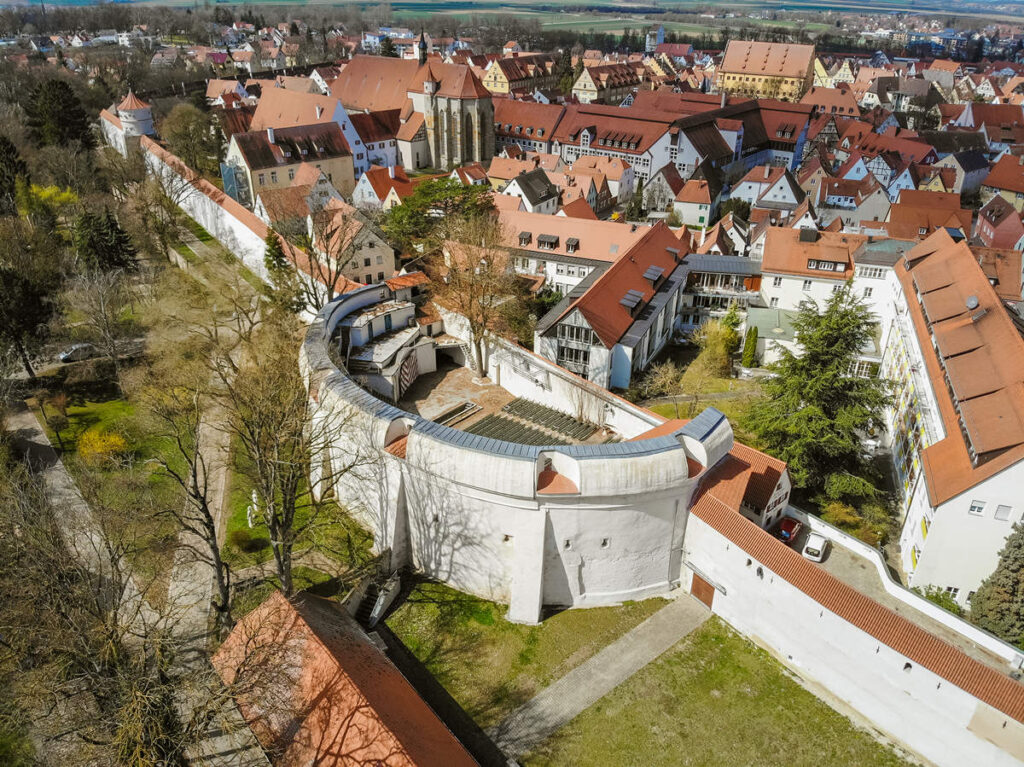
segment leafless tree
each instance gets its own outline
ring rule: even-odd
[[[76,278],[67,294],[67,304],[82,316],[81,325],[96,345],[114,366],[116,383],[120,386],[121,367],[119,357],[120,342],[125,337],[128,326],[125,315],[131,301],[130,290],[122,270],[107,271],[94,270],[83,273]]]
[[[218,533],[218,522],[215,510],[218,500],[212,497],[211,475],[217,468],[218,457],[211,445],[217,432],[215,401],[209,389],[210,374],[206,366],[178,358],[172,361],[143,393],[142,400],[155,422],[158,432],[172,448],[154,459],[159,465],[163,474],[171,478],[185,493],[184,504],[179,507],[173,506],[162,512],[172,517],[186,534],[186,539],[178,541],[213,570],[216,593],[213,602],[218,632],[222,632],[232,625],[230,566],[223,559]]]
[[[467,324],[473,356],[472,363],[477,376],[485,375],[483,351],[485,337],[491,333],[503,335],[506,331],[503,305],[510,301],[522,300],[523,286],[515,274],[508,251],[504,246],[500,222],[489,213],[455,222],[448,226],[452,239],[447,240],[439,251],[427,261],[427,269],[431,273],[433,297],[438,303],[460,315]]]
[[[312,310],[319,310],[343,290],[348,277],[358,265],[357,258],[364,230],[372,225],[366,217],[344,201],[332,199],[320,204],[314,200],[310,215],[303,221],[294,219],[281,221],[275,226],[291,247],[285,250],[285,257],[302,277],[300,281],[305,302]]]
[[[355,464],[355,458],[330,461],[326,460],[333,433],[346,427],[343,419],[334,416],[326,409],[315,409],[297,367],[299,327],[294,318],[281,316],[263,324],[255,333],[252,343],[244,348],[235,375],[222,368],[220,383],[228,430],[245,455],[240,470],[249,480],[256,494],[259,516],[269,533],[276,571],[283,591],[289,595],[293,592],[292,571],[294,547],[297,541],[314,529],[330,511],[331,503],[325,496],[339,474],[349,471]],[[310,471],[314,461],[321,470]]]

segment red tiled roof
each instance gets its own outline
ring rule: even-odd
[[[469,767],[477,764],[396,667],[374,645],[341,605],[303,592],[289,600],[276,590],[264,603],[240,620],[211,662],[228,685],[240,680],[238,702],[245,718],[265,748],[280,746],[284,751],[274,763],[285,765],[313,764],[346,766],[356,761],[393,767]]]
[[[126,97],[118,104],[117,108],[118,112],[127,110],[128,111],[143,109],[148,109],[151,105],[142,100],[131,91],[129,91]]]
[[[675,256],[668,249],[678,250],[679,241],[671,230],[663,224],[659,223],[649,229],[637,244],[621,255],[591,286],[583,295],[571,303],[563,313],[563,317],[576,310],[580,312],[606,348],[612,348],[635,321],[636,317],[621,302],[627,291],[634,290],[641,294],[640,306],[646,304],[653,296],[655,292],[651,281],[643,276],[646,270],[652,266],[660,267],[666,277],[678,266]]]
[[[972,658],[838,579],[830,573],[812,563],[706,491],[699,491],[691,512],[768,569],[835,614],[914,662],[1018,721],[1024,721],[1024,686]]]
[[[1020,193],[1024,193],[1024,158],[1006,154],[994,165],[984,180],[983,185],[997,189]]]
[[[807,75],[813,64],[815,50],[813,45],[740,41],[731,39],[727,44],[719,72],[788,77],[803,77]]]
[[[855,264],[854,255],[868,239],[865,235],[827,232],[818,232],[816,241],[802,241],[803,230],[786,227],[770,227],[767,231],[762,264],[762,272],[788,274],[819,279],[846,280],[853,276]],[[813,270],[808,268],[808,260],[824,261],[842,264],[842,269],[838,271]]]

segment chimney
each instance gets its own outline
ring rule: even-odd
[[[767,179],[770,177],[770,170],[771,170],[770,166],[766,165],[765,167],[764,174],[764,178]]]
[[[320,105],[316,105],[315,110],[317,119],[321,118],[322,115],[324,111],[323,107]]]
[[[727,96],[726,92],[723,91],[721,95],[720,104],[720,108],[724,108],[726,106]]]
[[[389,175],[390,178],[394,179],[395,177],[395,166],[393,165],[388,167]]]
[[[268,127],[266,130],[269,143],[274,144],[274,130],[272,127]]]
[[[701,229],[701,237],[699,245],[702,246],[704,245],[706,239],[707,229],[706,227],[705,227]]]

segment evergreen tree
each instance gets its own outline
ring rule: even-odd
[[[389,36],[384,36],[381,41],[381,44],[378,52],[380,56],[396,58],[398,57],[398,52],[392,40]]]
[[[787,461],[793,484],[818,500],[861,500],[875,497],[878,492],[872,480],[873,472],[862,447],[865,435],[884,429],[883,411],[890,399],[888,382],[875,377],[860,377],[853,372],[854,364],[873,339],[875,319],[848,284],[831,296],[823,308],[815,302],[804,302],[793,322],[799,354],[780,346],[781,359],[769,367],[775,375],[761,383],[766,400],[747,415],[747,423],[771,454]]]
[[[296,272],[284,253],[280,236],[271,228],[265,240],[264,263],[272,284],[266,288],[266,295],[275,307],[291,313],[297,313],[302,310],[304,305],[303,296]]]
[[[0,265],[0,337],[8,342],[17,352],[29,377],[34,380],[35,374],[28,352],[44,338],[46,326],[53,315],[53,305],[39,285],[28,279],[13,268]]]
[[[96,214],[86,211],[78,216],[74,224],[73,240],[79,259],[90,269],[105,271],[120,269],[131,271],[137,268],[136,250],[128,235],[108,209],[104,214]]]
[[[1024,524],[1018,523],[1014,527],[999,555],[999,561],[995,571],[980,585],[971,600],[971,620],[982,628],[1016,646],[1024,648]]]
[[[632,197],[627,204],[624,214],[627,221],[638,221],[644,218],[645,213],[643,195],[643,180],[642,178],[637,181],[636,188]]]
[[[95,145],[95,140],[90,128],[89,120],[78,97],[68,83],[58,79],[51,79],[41,83],[34,88],[25,104],[26,120],[30,139],[39,147],[50,145],[66,146],[78,140],[83,148],[90,149]]]
[[[15,145],[8,137],[0,135],[0,215],[8,216],[17,214],[16,203],[16,192],[18,179],[27,180],[28,176],[27,166],[20,156]]]
[[[122,268],[129,271],[134,271],[138,267],[137,256],[137,251],[129,235],[121,226],[114,215],[107,209],[104,214],[103,223],[104,238],[108,248],[108,256],[107,261],[111,268]]]

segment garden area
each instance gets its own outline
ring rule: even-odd
[[[542,689],[588,659],[666,604],[662,599],[651,599],[610,607],[567,610],[550,615],[537,627],[508,622],[505,618],[506,606],[461,593],[441,584],[427,582],[417,585],[403,604],[387,620],[387,625],[482,728],[491,727]]]
[[[756,765],[760,767],[817,767],[821,765],[871,765],[875,767],[909,767],[911,763],[804,689],[773,657],[733,631],[715,616],[556,733],[551,739],[521,761],[530,767],[562,765]]]

